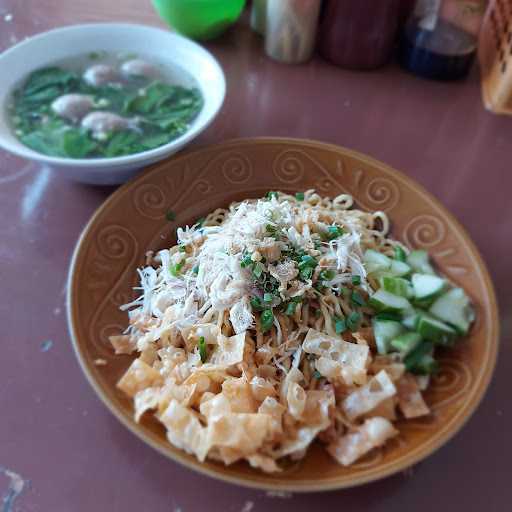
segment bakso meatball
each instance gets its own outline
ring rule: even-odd
[[[117,70],[113,67],[109,65],[103,64],[98,64],[90,67],[85,71],[83,77],[86,82],[90,85],[95,86],[99,86],[104,85],[110,83],[116,82],[119,78]]]
[[[125,62],[122,64],[121,69],[122,74],[126,77],[156,78],[160,75],[158,68],[152,64],[145,61],[141,59],[134,59]]]
[[[101,140],[106,138],[109,133],[129,129],[133,127],[133,121],[122,117],[116,114],[108,112],[101,112],[92,112],[82,119],[81,126],[85,129],[91,131],[93,137]]]
[[[58,115],[73,122],[79,121],[93,108],[94,104],[93,99],[89,96],[81,94],[66,94],[59,97],[52,102],[51,109]]]

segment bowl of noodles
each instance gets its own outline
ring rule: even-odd
[[[337,146],[292,139],[252,139],[235,141],[198,150],[159,164],[113,194],[92,218],[77,244],[69,274],[68,317],[72,341],[85,374],[104,403],[132,431],[167,457],[206,474],[246,486],[289,491],[316,491],[354,486],[386,476],[412,465],[436,450],[460,429],[478,405],[494,369],[498,340],[497,308],[491,281],[477,250],[456,220],[422,188],[401,174],[368,157]]]

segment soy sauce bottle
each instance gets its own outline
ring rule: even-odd
[[[406,24],[401,37],[399,49],[399,59],[402,67],[424,78],[440,80],[455,80],[463,78],[468,74],[474,61],[477,47],[478,33],[485,8],[486,0],[418,0],[412,14]]]
[[[393,53],[403,0],[324,0],[317,42],[318,50],[323,57],[332,63],[340,67],[358,70],[370,70],[386,65]]]

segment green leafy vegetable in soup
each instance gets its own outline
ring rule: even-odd
[[[53,66],[34,71],[14,93],[9,110],[13,130],[21,142],[35,151],[52,156],[72,158],[107,158],[133,154],[157,148],[183,135],[197,116],[204,104],[200,91],[196,88],[173,84],[165,76],[165,70],[134,56],[122,62],[102,53],[95,53],[93,58],[89,56],[81,69],[66,69],[60,66]]]

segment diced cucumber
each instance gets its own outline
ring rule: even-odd
[[[432,297],[440,293],[444,289],[446,282],[443,278],[433,275],[415,273],[412,276],[411,280],[414,293],[415,299],[421,301]]]
[[[422,339],[420,334],[416,332],[407,332],[402,334],[391,340],[390,344],[392,348],[394,348],[400,352],[405,356],[411,352],[421,343]]]
[[[389,275],[399,277],[407,275],[411,272],[411,267],[405,262],[394,260],[383,254],[371,249],[370,249],[365,252],[363,260],[368,273],[378,276]]]
[[[394,259],[398,261],[406,262],[407,257],[407,253],[405,251],[401,246],[398,245],[394,247]]]
[[[398,313],[384,312],[382,312],[377,314],[374,318],[381,320],[391,320],[399,322],[403,321],[402,320],[402,314]]]
[[[388,292],[401,297],[409,298],[413,296],[413,290],[411,284],[406,279],[399,277],[395,277],[387,275],[379,277],[379,282],[382,289]]]
[[[402,324],[407,328],[411,330],[416,330],[417,325],[419,318],[420,315],[418,311],[412,308],[410,310],[403,313]]]
[[[431,274],[435,275],[435,272],[429,261],[429,256],[427,252],[423,250],[415,250],[411,251],[407,257],[407,262],[410,267],[416,272],[426,274]]]
[[[432,356],[433,352],[433,344],[427,341],[419,344],[416,348],[405,357],[404,362],[407,371],[411,371],[414,373],[415,369],[425,355]]]
[[[390,258],[383,254],[369,248],[365,253],[363,259],[366,269],[368,273],[384,272],[390,270],[392,261]]]
[[[369,304],[378,312],[386,311],[391,312],[400,313],[406,310],[412,308],[409,302],[406,298],[397,296],[382,289],[380,289],[372,295],[369,300]]]
[[[373,321],[373,330],[376,343],[379,354],[387,354],[390,347],[390,342],[406,330],[401,323],[393,320],[382,320],[374,318]]]
[[[411,267],[406,263],[401,261],[396,260],[392,260],[390,269],[389,271],[392,275],[400,277],[408,275],[411,271]]]
[[[436,317],[454,326],[461,334],[466,335],[471,324],[474,320],[474,312],[468,297],[462,288],[455,288],[450,290],[438,298],[430,308],[430,312]]]
[[[412,369],[411,372],[418,375],[430,375],[438,372],[439,366],[438,362],[434,358],[431,354],[425,354],[416,364]]]
[[[412,298],[411,301],[415,307],[424,310],[428,310],[436,299],[436,296],[431,296],[433,297],[429,297],[422,299],[420,299]]]
[[[431,341],[436,344],[447,346],[452,346],[457,336],[457,332],[447,324],[435,318],[427,313],[421,313],[418,321],[417,328],[417,332],[425,339]]]

